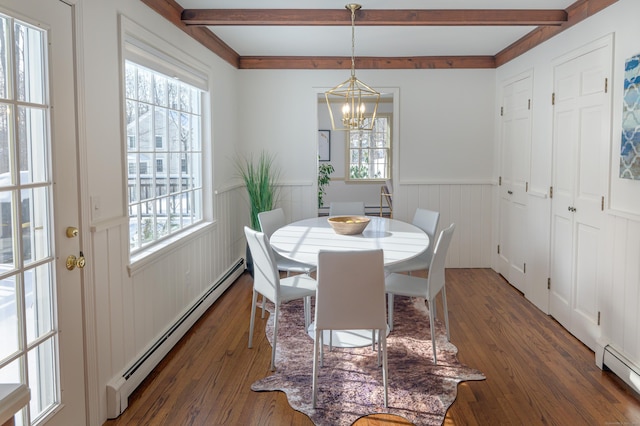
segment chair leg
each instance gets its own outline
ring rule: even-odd
[[[262,296],[262,313],[261,318],[265,319],[265,314],[266,298],[265,296]]]
[[[315,332],[314,347],[312,377],[312,406],[315,410],[316,406],[317,394],[317,386],[318,364],[318,352],[322,350],[321,341],[322,339],[321,335],[321,331],[316,330]]]
[[[275,359],[277,339],[279,313],[280,307],[279,303],[276,303],[275,307],[275,311],[274,316],[275,314],[274,323],[273,345],[272,349],[271,366],[271,371],[275,371]]]
[[[333,330],[329,330],[329,351],[331,352],[333,348],[332,341],[333,334]]]
[[[384,405],[386,409],[388,406],[388,360],[387,356],[386,333],[384,330],[379,330],[379,344],[378,342],[379,351],[382,345],[382,365],[383,373],[384,395]]]
[[[435,300],[429,300],[428,305],[429,314],[432,345],[434,365],[437,365],[436,344],[435,325],[435,320],[434,309],[431,308],[435,306]]]
[[[309,327],[310,323],[310,297],[308,296],[303,299],[304,309],[305,330],[305,334],[306,333]]]
[[[254,329],[255,315],[257,300],[257,293],[254,288],[252,296],[252,304],[251,313],[250,324],[249,337],[248,348],[252,348],[252,344],[253,334]]]
[[[435,301],[435,297],[434,295],[434,299],[431,303],[432,307],[430,306],[429,305],[429,310],[433,309],[433,312],[434,318],[437,318],[437,307]]]
[[[319,338],[320,344],[319,342],[320,348],[320,366],[323,367],[324,365],[324,356],[323,358],[324,352],[324,330],[320,330],[319,334]],[[316,332],[318,332],[317,329]]]
[[[446,290],[444,286],[443,285],[442,292],[442,296],[444,315],[445,322],[447,337],[447,341],[450,341],[450,334],[449,325],[448,312],[446,296]]]
[[[393,332],[393,314],[394,296],[392,293],[388,293],[387,297],[388,299],[388,314],[389,330]]]

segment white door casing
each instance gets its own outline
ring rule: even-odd
[[[0,12],[33,28],[33,37],[25,42],[30,75],[27,84],[34,86],[42,83],[44,98],[39,102],[7,100],[11,108],[42,111],[42,123],[27,119],[24,123],[27,140],[41,129],[29,127],[40,125],[44,139],[40,154],[41,164],[31,163],[28,167],[31,172],[43,177],[37,191],[54,196],[43,198],[49,201],[37,206],[34,196],[31,200],[32,211],[48,218],[42,232],[38,224],[31,224],[34,234],[43,239],[39,244],[50,247],[50,256],[43,257],[42,263],[51,269],[50,280],[37,284],[54,288],[51,300],[53,313],[51,330],[48,334],[54,343],[53,358],[50,362],[53,380],[40,379],[38,373],[42,368],[24,368],[20,374],[32,389],[30,408],[22,413],[27,423],[45,419],[48,425],[75,425],[86,424],[85,381],[85,366],[83,344],[82,273],[81,269],[66,270],[66,260],[69,255],[79,256],[81,251],[81,236],[67,237],[67,227],[82,229],[80,224],[77,167],[77,145],[73,25],[73,8],[60,0],[3,0]],[[34,388],[39,386],[44,389],[50,385],[50,390],[43,390],[47,396],[39,398],[45,403],[38,402],[38,395]],[[20,271],[18,277],[33,275],[34,279],[42,280],[43,275]],[[24,181],[16,188],[19,192],[28,191],[29,182]],[[32,349],[27,357],[40,360],[43,356]],[[43,36],[42,55],[37,55],[39,36]],[[24,287],[19,286],[17,292],[23,291],[22,300],[30,300],[24,294]],[[36,411],[41,411],[41,419],[36,419]],[[35,404],[40,404],[42,409],[37,409]]]
[[[604,240],[601,230],[604,219],[604,196],[607,189],[611,122],[611,96],[608,89],[611,72],[612,40],[608,37],[586,48],[574,57],[561,61],[554,67],[554,107],[552,184],[553,188],[551,258],[550,314],[579,339],[593,350],[599,334],[599,310],[597,293],[602,281],[601,252]]]

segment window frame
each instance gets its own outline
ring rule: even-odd
[[[157,172],[155,154],[144,159],[140,152],[140,141],[136,140],[133,148],[127,133],[126,104],[126,67],[127,61],[156,73],[163,74],[166,79],[191,86],[197,91],[198,118],[197,123],[192,129],[198,142],[188,142],[189,150],[197,155],[188,158],[188,176],[198,175],[196,183],[190,182],[189,186],[192,196],[189,202],[197,204],[193,210],[189,210],[191,221],[183,221],[180,228],[158,238],[157,230],[153,231],[154,238],[143,244],[137,240],[134,245],[130,234],[129,254],[130,262],[128,269],[131,275],[138,267],[142,267],[170,246],[211,225],[212,203],[210,193],[210,171],[205,169],[205,164],[210,164],[211,152],[207,142],[210,136],[208,129],[210,122],[208,101],[210,100],[208,68],[198,61],[122,15],[119,15],[121,34],[121,90],[123,114],[123,131],[124,145],[123,158],[124,206],[123,216],[130,222],[130,200],[132,196],[128,181],[130,164],[138,168],[144,163],[150,176],[155,179],[156,174],[170,174],[169,140],[163,134],[162,147],[157,147],[157,135],[155,129],[151,129],[149,135],[151,151],[162,155],[164,172]],[[171,188],[175,188],[172,182],[166,181],[164,186],[167,200],[174,193],[167,195]],[[176,157],[177,175],[183,175],[182,161]],[[150,196],[158,198],[156,194],[161,188],[154,186]],[[183,196],[175,204],[183,206],[187,196]],[[142,222],[137,222],[138,234],[142,229]],[[171,222],[171,214],[167,214],[166,223]],[[167,201],[166,206],[173,206],[172,202]],[[134,157],[130,149],[137,150]],[[157,228],[155,218],[152,227]],[[140,195],[137,203],[142,203]],[[197,149],[191,150],[194,145]],[[159,211],[160,207],[154,206]]]
[[[386,144],[386,148],[381,148],[377,147],[373,148],[351,148],[351,134],[355,132],[361,133],[359,132],[373,133],[373,130],[369,131],[352,130],[344,132],[345,134],[345,181],[351,183],[358,183],[363,182],[367,183],[376,182],[383,182],[392,178],[392,173],[393,134],[393,113],[377,113],[375,120],[383,118],[387,121]],[[366,149],[372,151],[376,149],[385,149],[387,153],[385,162],[386,168],[386,176],[375,178],[376,177],[356,178],[351,176],[351,153],[353,149],[361,150]]]

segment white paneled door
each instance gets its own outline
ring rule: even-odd
[[[560,62],[554,68],[554,96],[552,204],[551,232],[550,313],[568,330],[593,350],[599,334],[599,323],[598,288],[602,280],[601,260],[604,240],[601,230],[604,218],[604,200],[608,179],[608,155],[610,144],[610,127],[611,99],[609,91],[612,56],[611,40],[607,38],[587,47],[573,57]]]
[[[58,0],[3,0],[0,9],[0,215],[2,222],[0,241],[0,382],[27,383],[31,392],[31,403],[16,416],[16,424],[25,425],[45,422],[49,425],[86,425],[81,284],[82,274],[73,261],[67,270],[67,256],[80,256],[80,237],[73,229],[80,229],[78,201],[77,150],[72,7]]]
[[[527,192],[530,173],[531,131],[531,110],[532,78],[530,74],[526,74],[504,84],[502,88],[501,124],[501,172],[499,190],[500,215],[498,268],[500,273],[515,287],[523,293],[527,294],[525,275],[526,252],[527,248],[526,228],[527,220]]]

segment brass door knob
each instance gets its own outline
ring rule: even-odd
[[[71,271],[77,267],[80,269],[84,268],[86,264],[86,260],[82,252],[80,252],[80,256],[78,257],[77,257],[73,255],[69,255],[66,260],[66,268]]]
[[[75,269],[77,260],[76,256],[73,255],[69,255],[66,260],[66,268],[71,271],[71,270]]]

